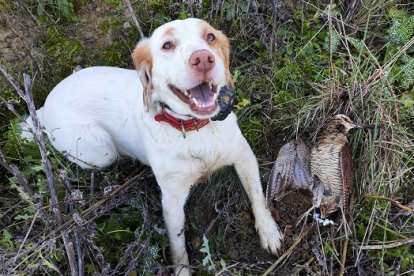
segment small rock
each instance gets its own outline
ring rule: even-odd
[[[83,57],[80,55],[76,55],[73,60],[75,64],[81,64],[83,61]]]
[[[73,73],[80,71],[82,68],[83,70],[83,67],[79,65],[76,65],[73,70]]]
[[[124,29],[128,29],[131,28],[131,24],[127,21],[125,23],[124,21],[123,27]]]
[[[236,260],[238,259],[239,255],[239,253],[237,249],[233,248],[228,252],[228,255],[231,259]]]

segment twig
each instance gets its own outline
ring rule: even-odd
[[[316,259],[313,255],[311,258],[302,265],[298,266],[300,267],[296,269],[292,272],[292,275],[301,275],[300,272],[305,268],[309,267],[309,265]]]
[[[237,262],[235,263],[230,265],[222,268],[222,269],[215,274],[216,276],[221,275],[232,275],[232,272],[231,274],[230,269],[235,267],[239,265],[239,263]]]
[[[0,152],[0,165],[4,167],[7,171],[16,177],[16,179],[18,182],[31,197],[33,197],[35,194],[29,184],[25,177],[22,174],[18,168],[18,167],[12,164],[7,164],[1,151]]]
[[[91,173],[90,184],[90,197],[92,198],[94,195],[94,191],[95,179],[94,175],[95,176],[93,172]]]
[[[139,173],[133,177],[127,180],[116,189],[107,196],[85,210],[79,215],[83,218],[86,217],[92,213],[97,209],[104,204],[110,199],[115,196],[134,183],[134,181],[140,178],[144,175],[150,170],[146,167]],[[53,230],[49,233],[48,237],[52,236],[56,236],[60,232],[66,231],[76,224],[72,216],[72,218],[63,223],[59,225]],[[42,245],[42,242],[35,243],[31,248],[20,253],[16,258],[21,258],[32,252],[37,249]],[[4,265],[9,265],[11,261],[7,261]]]
[[[373,74],[367,78],[366,77],[365,85],[368,89],[370,87],[379,81],[385,76],[389,73],[390,69],[391,66],[398,60],[400,56],[406,52],[413,44],[414,46],[414,37],[413,37],[402,47],[400,48],[398,52],[393,55],[390,59],[382,68],[375,70]]]
[[[302,240],[309,232],[312,228],[310,226],[308,229],[303,232],[302,233],[295,241],[289,249],[281,256],[266,270],[262,276],[265,276],[272,272],[275,267],[280,263],[288,256],[289,256]]]
[[[278,27],[278,23],[277,12],[281,5],[283,5],[282,1],[278,0],[273,0],[272,3],[272,19],[273,21],[271,34],[269,43],[269,47],[268,54],[271,59],[274,53],[274,50],[276,47],[274,38],[276,37],[276,32],[279,26]]]
[[[52,209],[60,225],[63,221],[63,217],[59,209],[57,193],[56,194],[54,179],[53,175],[52,166],[48,157],[45,140],[41,129],[40,122],[36,112],[32,95],[32,89],[30,76],[25,73],[23,75],[25,91],[25,95],[24,99],[26,103],[35,128],[34,133],[40,150],[43,168],[46,175],[47,181],[46,181],[50,192],[51,202],[53,206]],[[62,236],[66,253],[67,255],[72,276],[73,275],[77,275],[77,268],[75,258],[75,254],[73,244],[70,240],[67,232],[64,232]]]
[[[27,240],[28,237],[33,227],[35,221],[37,217],[38,211],[40,210],[37,210],[34,214],[30,225],[28,230],[24,238],[24,239],[19,248],[16,256],[19,254]],[[15,256],[13,263],[13,265],[14,265],[16,261],[16,257]]]
[[[84,264],[83,249],[82,251],[83,245],[83,236],[79,229],[77,230],[75,230],[74,235],[75,235],[76,247],[76,251],[78,259],[78,274],[79,276],[83,276],[84,274]]]
[[[130,13],[131,17],[135,24],[141,38],[141,39],[144,38],[144,35],[141,27],[135,13],[131,3],[130,0],[124,0],[124,2],[128,9]]]
[[[0,71],[6,79],[8,82],[18,94],[21,98],[25,100],[25,95],[22,89],[18,86],[16,84],[11,76],[5,71],[1,65],[0,66]]]
[[[341,258],[340,268],[339,275],[339,276],[343,276],[345,271],[345,266],[347,251],[349,238],[348,235],[345,235],[345,241],[343,247]]]
[[[395,204],[396,205],[400,208],[406,211],[410,212],[414,212],[414,208],[413,208],[409,206],[404,205],[397,201],[391,198],[384,196],[370,195],[365,196],[370,199],[381,200],[386,200],[390,202]]]
[[[332,28],[333,30],[332,21],[332,11],[333,1],[331,0],[328,8],[328,24],[329,46],[328,44],[329,50],[329,70],[332,71],[333,65],[333,60],[332,41]],[[331,98],[332,96],[332,90],[331,92]]]
[[[2,166],[10,173],[16,178],[19,184],[29,195],[32,199],[33,199],[39,196],[34,192],[30,186],[28,181],[27,180],[23,175],[18,168],[18,167],[13,164],[7,164],[1,151],[0,152],[0,165]],[[42,200],[37,200],[37,204],[38,206],[37,208],[48,225],[51,220],[49,216],[42,207]]]
[[[400,246],[412,243],[414,243],[414,238],[408,238],[408,239],[392,241],[392,242],[377,244],[367,245],[363,245],[359,247],[362,250],[378,250],[394,248]]]
[[[0,64],[0,71],[17,93],[26,103],[35,128],[33,131],[35,137],[40,151],[43,168],[47,178],[47,183],[50,193],[52,209],[60,225],[63,221],[63,217],[59,209],[57,193],[56,194],[53,176],[52,167],[47,155],[46,145],[40,125],[40,122],[37,116],[32,95],[32,88],[30,76],[25,73],[23,74],[24,84],[24,91],[20,88],[9,74],[5,71]],[[76,275],[77,272],[72,241],[70,242],[68,234],[64,232],[62,236],[72,275]],[[17,257],[13,260],[16,261]]]

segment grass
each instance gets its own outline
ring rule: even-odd
[[[413,212],[401,212],[414,198],[413,180],[414,176],[414,81],[412,72],[414,67],[414,6],[408,1],[356,1],[348,7],[337,4],[284,1],[280,6],[253,1],[229,1],[219,2],[209,1],[174,3],[170,1],[148,1],[134,3],[136,14],[146,35],[168,20],[194,15],[205,19],[228,35],[232,43],[231,64],[237,91],[236,113],[242,130],[259,159],[264,183],[272,162],[282,143],[296,136],[313,141],[327,118],[338,113],[345,113],[359,123],[382,125],[374,131],[353,131],[350,139],[354,160],[354,205],[348,216],[350,235],[346,237],[344,227],[318,228],[314,226],[306,238],[300,238],[300,227],[295,227],[297,209],[303,206],[301,194],[289,197],[281,208],[281,226],[286,233],[285,247],[293,253],[275,268],[274,273],[291,274],[299,269],[318,274],[396,274],[414,272],[413,244],[409,242],[413,235]],[[58,180],[56,187],[62,211],[67,222],[76,214],[85,214],[82,218],[85,227],[67,226],[71,237],[76,242],[83,238],[85,268],[86,272],[131,271],[151,273],[166,271],[169,262],[168,244],[163,223],[158,189],[152,176],[136,181],[136,185],[99,206],[104,188],[122,183],[136,170],[136,165],[127,160],[103,171],[84,171],[69,163],[49,146],[50,157],[55,173],[62,169],[67,172],[73,189],[82,191],[82,202],[71,202],[63,185]],[[51,88],[72,71],[74,66],[105,65],[131,67],[129,55],[139,37],[135,28],[124,28],[125,16],[123,2],[110,0],[103,3],[80,1],[26,1],[23,6],[7,5],[8,11],[25,20],[37,20],[38,36],[36,42],[44,58],[32,58],[31,74],[35,76],[35,102],[40,107]],[[18,138],[15,118],[0,101],[1,151],[9,163],[17,164],[38,195],[35,199],[23,191],[14,177],[0,169],[8,177],[0,180],[0,209],[0,253],[7,265],[0,264],[0,273],[48,273],[68,271],[68,263],[63,254],[59,235],[47,235],[57,226],[48,224],[35,210],[39,203],[50,214],[49,194],[36,145],[24,143]],[[265,272],[276,259],[260,249],[248,201],[233,170],[224,168],[194,190],[186,208],[187,216],[195,219],[186,225],[186,233],[192,264],[202,274],[224,271],[236,274],[256,274]],[[19,100],[11,89],[4,86],[0,99]],[[8,64],[16,75],[25,70],[24,63]],[[13,258],[20,247],[29,253],[13,263]],[[96,12],[95,20],[86,20],[92,9]],[[86,216],[85,210],[95,206],[97,211]],[[15,108],[24,114],[24,105],[18,102]],[[391,245],[386,248],[375,248],[379,244]],[[58,6],[69,2],[69,9]],[[96,192],[91,194],[91,181]],[[40,3],[45,8],[39,12]]]

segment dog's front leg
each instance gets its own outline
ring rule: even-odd
[[[243,138],[234,163],[236,171],[248,196],[252,206],[252,210],[255,217],[255,225],[260,237],[262,247],[267,250],[276,255],[281,246],[281,242],[283,238],[283,234],[280,232],[279,228],[271,215],[270,210],[265,207],[265,200],[261,185],[257,160],[246,140]]]
[[[163,182],[158,182],[161,188],[162,194],[162,207],[164,220],[167,228],[172,256],[172,260],[175,265],[188,265],[189,263],[188,256],[185,245],[185,236],[184,231],[185,217],[184,208],[191,186],[182,183],[182,179],[175,181],[173,179],[165,180],[165,177]],[[182,267],[177,267],[174,274],[182,276],[185,275],[190,275],[190,269]]]

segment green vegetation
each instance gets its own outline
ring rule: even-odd
[[[237,90],[236,111],[241,129],[257,154],[265,183],[267,174],[281,144],[297,135],[312,141],[327,118],[338,113],[345,113],[359,123],[382,125],[373,131],[356,131],[351,134],[351,144],[354,157],[354,205],[348,216],[349,227],[336,225],[331,228],[316,228],[274,272],[282,275],[298,272],[298,264],[311,274],[339,274],[343,265],[345,274],[357,274],[361,268],[368,274],[384,273],[391,275],[414,271],[414,249],[412,241],[414,213],[407,207],[414,197],[414,5],[409,1],[351,1],[354,5],[283,1],[279,5],[257,1],[222,1],[133,1],[133,7],[143,30],[147,35],[160,25],[170,20],[194,16],[205,19],[228,35],[232,44],[231,67]],[[76,243],[83,242],[85,270],[90,273],[126,272],[151,274],[164,272],[169,262],[168,241],[162,219],[159,191],[152,176],[137,180],[123,192],[101,204],[104,189],[121,184],[143,169],[128,160],[101,171],[81,171],[48,145],[48,150],[54,172],[59,203],[65,221],[80,217],[66,226],[66,232]],[[122,0],[89,1],[55,0],[27,1],[20,5],[7,3],[3,5],[9,14],[15,15],[21,24],[9,17],[0,19],[1,31],[28,27],[22,23],[33,24],[33,45],[41,54],[7,63],[10,71],[18,80],[21,72],[28,70],[34,78],[34,94],[36,106],[41,106],[50,90],[77,66],[86,67],[96,65],[132,67],[130,54],[140,37]],[[7,109],[6,103],[12,103],[19,114],[27,114],[23,101],[0,79],[3,88],[0,92],[0,150],[9,164],[16,164],[35,192],[35,196],[27,194],[13,175],[0,168],[0,174],[7,176],[0,180],[0,255],[5,256],[5,266],[0,268],[0,275],[10,271],[17,274],[67,272],[69,267],[61,237],[53,232],[57,224],[54,220],[48,222],[38,210],[39,205],[53,218],[46,177],[37,145],[19,139],[18,119]],[[248,201],[232,169],[222,169],[195,190],[186,207],[188,222],[185,229],[191,263],[202,275],[224,271],[237,274],[262,274],[276,259],[260,249]],[[304,195],[282,201],[280,225],[286,234],[286,250],[301,231],[290,214],[303,205]],[[66,171],[73,190],[82,192],[82,199],[68,194],[58,173]],[[14,256],[23,252],[28,252],[13,262]],[[10,43],[3,47],[20,51]],[[374,247],[385,243],[388,248]],[[345,251],[348,258],[340,260]]]

